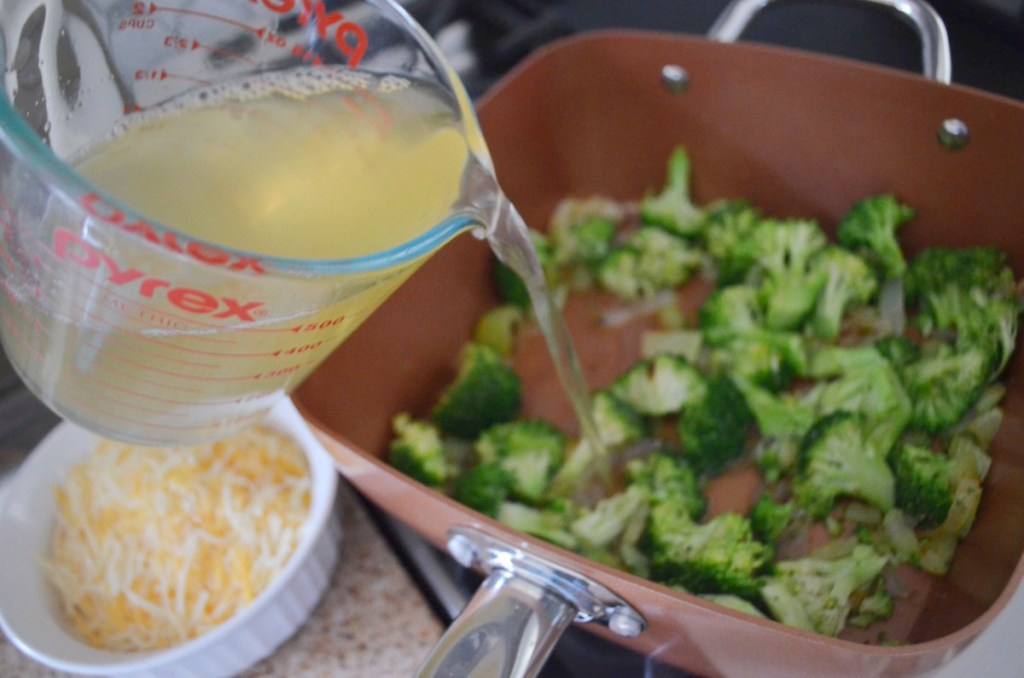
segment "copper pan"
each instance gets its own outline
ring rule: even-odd
[[[564,196],[599,194],[631,200],[663,181],[664,162],[674,145],[685,144],[694,160],[693,188],[697,202],[744,196],[771,214],[813,217],[829,228],[859,197],[891,190],[919,211],[901,235],[911,253],[927,245],[991,245],[1008,251],[1019,278],[1024,269],[1024,106],[1017,102],[908,73],[773,47],[642,32],[601,32],[568,39],[533,54],[480,102],[478,113],[503,188],[531,225],[543,229],[556,202]],[[913,581],[901,614],[884,629],[893,646],[866,645],[857,638],[830,639],[747,617],[606,567],[508,529],[393,471],[384,460],[391,416],[401,410],[426,415],[440,387],[451,379],[455,357],[481,311],[496,303],[489,277],[493,259],[484,243],[462,236],[440,251],[307,380],[294,399],[334,456],[342,473],[365,496],[442,548],[455,527],[470,526],[604,585],[634,607],[647,622],[637,637],[625,639],[598,625],[594,631],[655,659],[703,675],[857,676],[917,674],[936,668],[956,655],[1000,613],[1024,576],[1024,360],[1019,352],[1007,371],[1006,419],[993,445],[993,466],[974,530],[962,545],[944,582]],[[568,317],[591,387],[601,387],[636,356],[613,336],[594,331],[588,309],[573,308]],[[553,377],[541,342],[517,356],[527,374],[527,409],[573,429],[571,413]],[[969,143],[952,151],[937,140],[943,121],[957,119],[969,128]],[[681,66],[691,78],[682,94],[664,85],[663,66]],[[949,66],[932,60],[932,73]],[[730,502],[728,491],[712,501]]]

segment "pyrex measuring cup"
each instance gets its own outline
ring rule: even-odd
[[[321,0],[164,0],[157,2],[4,0],[0,12],[5,95],[0,101],[0,265],[0,336],[13,365],[34,392],[61,415],[102,434],[145,443],[187,442],[220,437],[258,418],[293,388],[438,246],[482,219],[468,207],[466,184],[488,161],[469,102],[437,48],[400,7],[386,0],[334,3]]]

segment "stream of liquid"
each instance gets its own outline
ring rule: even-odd
[[[487,236],[491,249],[499,259],[519,275],[528,290],[535,319],[549,350],[559,379],[572,405],[578,423],[580,438],[589,446],[592,460],[588,472],[605,486],[611,480],[611,462],[593,419],[589,389],[568,326],[549,289],[527,225],[515,207],[495,183],[493,192],[495,205]],[[581,485],[588,486],[585,478]]]

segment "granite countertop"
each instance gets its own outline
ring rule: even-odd
[[[328,589],[307,623],[272,655],[244,673],[247,678],[326,676],[387,678],[412,675],[443,632],[443,627],[357,498],[353,489],[342,481],[340,486],[343,535],[341,558]],[[39,678],[61,676],[24,655],[0,633],[0,676]]]

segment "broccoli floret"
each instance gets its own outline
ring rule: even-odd
[[[550,232],[550,240],[554,262],[559,265],[563,265],[591,267],[605,257],[611,249],[616,232],[616,224],[614,219],[600,216],[592,216],[573,222],[553,223]]]
[[[699,326],[708,344],[717,347],[724,346],[737,337],[761,330],[764,323],[764,313],[758,289],[747,285],[731,285],[716,289],[707,298],[699,309]]]
[[[886,512],[894,506],[894,476],[882,453],[871,447],[863,431],[863,420],[850,412],[838,412],[824,417],[815,424],[802,440],[794,489],[795,498],[815,518],[825,518],[840,497],[849,497],[859,499]]]
[[[703,233],[705,247],[716,267],[718,284],[725,285],[741,282],[749,269],[753,266],[757,258],[755,250],[749,246],[753,232],[761,218],[759,211],[749,205],[745,200],[722,201],[712,206],[706,211]]]
[[[610,393],[644,415],[659,416],[677,412],[686,405],[704,398],[706,390],[705,380],[698,370],[687,360],[681,356],[661,354],[651,358],[639,361],[616,379],[609,387]]]
[[[736,378],[734,382],[743,394],[758,426],[760,433],[764,436],[778,438],[796,435],[801,436],[809,430],[816,420],[815,409],[802,398],[790,393],[774,393],[742,378]]]
[[[573,550],[579,548],[579,540],[568,529],[573,518],[574,508],[569,502],[563,502],[542,508],[535,507],[516,502],[506,502],[500,504],[495,517],[500,522],[512,528],[539,538],[567,549]]]
[[[627,301],[633,301],[652,296],[658,292],[660,288],[641,276],[641,253],[634,248],[627,245],[614,248],[598,265],[595,273],[597,281],[603,289]]]
[[[822,276],[810,266],[813,255],[827,245],[827,239],[816,223],[812,221],[793,219],[781,221],[766,220],[761,222],[753,233],[754,245],[759,253],[758,262],[763,278],[759,289],[764,303],[766,324],[771,329],[790,330],[799,328],[812,311],[823,283]]]
[[[897,278],[903,275],[907,267],[905,259],[897,238],[897,229],[916,215],[914,208],[899,202],[894,196],[886,194],[866,198],[856,203],[842,219],[837,228],[837,239],[840,244],[864,257],[883,278]]]
[[[453,468],[448,459],[439,430],[430,422],[415,420],[407,413],[400,413],[393,418],[392,425],[396,437],[392,439],[389,445],[389,461],[396,469],[429,486],[442,487],[453,473]]]
[[[828,246],[816,253],[811,259],[811,267],[823,281],[813,314],[811,325],[818,337],[833,340],[839,336],[844,315],[849,307],[867,303],[877,291],[877,281],[867,263],[858,256],[836,246]]]
[[[776,562],[774,573],[766,579],[760,593],[772,616],[784,624],[833,637],[838,636],[843,629],[854,606],[854,593],[872,585],[880,575],[888,559],[866,544],[859,544],[847,555],[833,560],[813,556]]]
[[[526,310],[530,308],[532,303],[528,290],[524,282],[516,272],[504,263],[495,258],[492,273],[499,299],[504,303]],[[540,264],[546,278],[551,281],[557,277],[555,263],[551,244],[547,235],[534,229],[529,229],[529,235]]]
[[[514,477],[497,463],[482,463],[457,476],[454,481],[451,496],[460,503],[492,517],[496,516],[500,507],[508,498]]]
[[[754,536],[760,541],[770,546],[774,546],[779,539],[783,535],[793,519],[796,507],[795,502],[791,500],[783,502],[776,501],[769,492],[762,492],[758,499],[750,508],[748,515]]]
[[[650,561],[650,572],[654,580],[668,585],[681,586],[694,594],[733,594],[749,600],[755,598],[759,587],[758,577],[770,559],[772,549],[754,539],[749,521],[745,517],[735,513],[722,513],[704,524],[692,521],[684,506],[669,502],[652,507],[649,515],[645,542]]]
[[[640,253],[637,274],[653,289],[667,289],[681,286],[701,265],[701,254],[682,239],[655,227],[642,227],[629,237],[627,245]]]
[[[912,402],[912,427],[932,433],[944,431],[959,423],[971,407],[979,398],[988,380],[987,357],[984,351],[974,348],[959,351],[946,345],[929,346],[929,351],[918,360],[907,365],[903,371],[903,379]]]
[[[474,438],[486,428],[495,424],[512,420],[517,414],[521,405],[521,382],[514,370],[506,364],[500,354],[492,348],[470,342],[463,349],[459,358],[458,370],[454,380],[441,394],[432,411],[432,419],[444,433],[469,440]]]
[[[902,373],[902,368],[920,358],[921,354],[921,347],[909,338],[902,336],[887,336],[874,342],[875,349],[892,364],[898,373]]]
[[[762,437],[755,444],[753,450],[753,457],[759,471],[768,483],[777,483],[794,469],[798,459],[801,438],[795,435],[783,435],[771,437]]]
[[[637,488],[627,488],[623,491],[603,498],[593,508],[582,510],[580,514],[570,525],[570,531],[578,541],[582,552],[590,557],[608,562],[608,551],[613,549],[613,543],[632,527],[642,526],[646,519],[649,507],[646,496]]]
[[[634,459],[627,463],[625,470],[626,481],[629,486],[637,488],[644,493],[651,505],[670,503],[682,507],[691,519],[698,520],[703,516],[707,503],[703,494],[696,474],[686,461],[665,452],[654,452],[641,459]]]
[[[694,235],[698,233],[703,221],[703,212],[692,200],[690,190],[691,162],[687,150],[682,147],[676,147],[667,161],[667,175],[665,185],[658,194],[646,196],[640,203],[639,208],[641,219],[646,223],[658,226],[679,235]]]
[[[869,345],[853,346],[829,345],[821,348],[812,354],[809,366],[809,372],[812,378],[819,379],[842,376],[867,370],[880,368],[888,364],[876,347]]]
[[[525,319],[525,313],[520,307],[509,304],[505,304],[490,309],[481,315],[474,329],[473,342],[494,349],[500,356],[507,357],[512,355],[515,347],[516,332]]]
[[[724,374],[717,374],[708,379],[705,397],[684,406],[678,420],[677,428],[684,456],[698,473],[718,473],[743,453],[748,432],[754,420],[743,394],[735,385],[730,377]]]
[[[711,293],[699,311],[699,322],[702,334],[709,345],[718,348],[713,357],[733,374],[774,391],[786,388],[794,377],[805,373],[807,368],[806,348],[800,334],[764,329],[765,318],[758,289],[747,285],[733,285],[717,289]]]
[[[905,280],[905,290],[908,303],[920,305],[922,311],[929,313],[935,322],[935,329],[942,330],[954,328],[967,309],[963,302],[968,302],[968,298],[955,294],[977,290],[986,297],[1010,299],[1014,296],[1014,278],[1006,253],[996,248],[980,247],[957,248],[933,247],[921,251],[911,262]]]
[[[811,360],[810,373],[816,377],[839,376],[835,379],[819,382],[805,398],[814,405],[819,416],[841,411],[858,413],[864,417],[868,430],[866,442],[884,455],[891,449],[911,419],[913,405],[894,367],[872,346],[855,347],[828,347],[816,353]]]
[[[927,572],[941,576],[947,572],[952,562],[959,540],[968,534],[973,523],[981,500],[983,479],[988,471],[990,461],[986,453],[977,446],[965,432],[953,436],[945,455],[923,448],[908,445],[901,451],[903,456],[891,460],[897,479],[897,500],[909,506],[906,511],[896,508],[885,516],[885,542],[904,562],[908,562]]]
[[[953,478],[955,464],[950,458],[924,447],[912,444],[904,444],[894,450],[890,461],[895,477],[895,505],[907,514],[917,519],[922,527],[934,527],[944,521],[952,504],[954,487]]]
[[[643,416],[635,409],[607,389],[593,393],[591,399],[591,407],[594,423],[597,429],[599,437],[603,443],[610,447],[616,447],[623,444],[640,440],[648,436],[648,425]]]
[[[1004,367],[1015,344],[1020,309],[1015,297],[1015,281],[1005,253],[995,248],[935,248],[922,251],[911,263],[906,278],[907,300],[921,309],[925,332],[956,330],[956,347],[961,350],[973,347],[984,349],[989,355],[988,366],[991,374],[996,374]]]
[[[597,279],[605,289],[627,300],[633,300],[653,295],[659,291],[681,286],[701,264],[701,255],[682,239],[656,227],[642,227],[632,235],[624,245],[611,251],[597,266]]]
[[[639,274],[639,265],[640,253],[631,247],[623,246],[614,249],[598,263],[596,277],[602,288],[624,299],[633,300],[652,294],[655,290],[642,281]]]
[[[512,476],[511,494],[527,502],[537,502],[543,495],[552,477],[564,459],[567,436],[545,420],[525,419],[495,425],[484,431],[475,443],[475,450],[481,462],[498,464]]]
[[[1015,300],[1001,299],[977,300],[971,311],[961,319],[957,334],[956,347],[961,350],[980,349],[987,353],[986,369],[990,379],[995,378],[1005,367],[1015,347],[1019,323],[1020,308]]]
[[[805,376],[809,367],[805,339],[797,333],[767,330],[757,330],[745,335],[735,337],[725,346],[712,353],[713,364],[740,378],[773,392],[778,392],[788,388],[796,377]]]
[[[878,621],[888,619],[892,616],[894,605],[893,597],[887,590],[882,579],[878,577],[869,594],[862,597],[856,607],[856,612],[848,618],[848,624],[858,628],[865,628]]]

